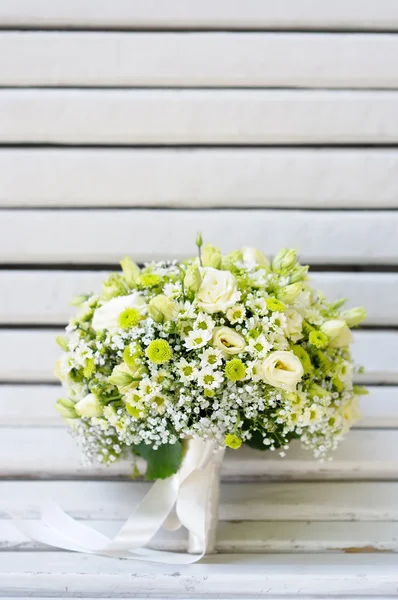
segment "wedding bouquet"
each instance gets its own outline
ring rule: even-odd
[[[329,303],[322,294],[311,287],[307,273],[309,267],[298,264],[295,250],[281,249],[271,262],[257,249],[248,246],[225,255],[213,245],[202,246],[202,238],[197,235],[198,256],[182,262],[152,262],[141,268],[126,256],[121,262],[122,271],[110,275],[98,293],[78,297],[74,302],[80,308],[66,328],[67,335],[56,339],[65,352],[57,364],[57,373],[65,388],[66,397],[58,400],[57,409],[69,424],[87,459],[109,464],[123,457],[143,457],[147,462],[146,478],[163,480],[180,470],[186,441],[192,439],[210,440],[216,448],[248,446],[261,450],[276,451],[284,457],[291,440],[298,439],[319,458],[327,457],[359,415],[358,398],[365,390],[353,384],[354,368],[349,347],[352,340],[351,327],[358,325],[366,316],[363,308],[340,311],[343,301]]]

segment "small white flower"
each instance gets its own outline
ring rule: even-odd
[[[215,389],[219,387],[223,381],[224,377],[221,371],[215,371],[210,367],[205,367],[199,372],[198,377],[198,384],[207,389],[211,390]]]
[[[272,345],[262,333],[255,339],[250,339],[247,347],[246,348],[247,351],[254,356],[261,358],[264,358],[272,348]]]
[[[188,362],[186,359],[182,358],[176,364],[180,378],[184,382],[189,382],[197,378],[198,370],[193,362]]]
[[[204,331],[206,331],[212,333],[213,330],[215,326],[215,323],[211,316],[204,314],[206,313],[199,313],[196,320],[193,325],[193,329]]]
[[[163,288],[163,294],[167,297],[174,298],[178,297],[181,293],[182,291],[182,287],[180,282],[176,282],[174,283],[166,283]]]
[[[222,351],[216,348],[209,348],[204,351],[200,357],[201,361],[201,366],[205,367],[210,366],[213,368],[217,367],[221,365],[223,361],[223,355]]]
[[[206,345],[210,340],[212,336],[212,332],[205,330],[200,330],[194,329],[189,332],[185,340],[185,346],[188,350],[197,349],[202,347]]]
[[[226,311],[226,315],[231,324],[239,323],[239,324],[243,323],[246,313],[245,308],[243,304],[236,304]]]

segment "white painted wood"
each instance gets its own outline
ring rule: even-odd
[[[398,151],[387,149],[219,149],[4,149],[0,150],[0,169],[2,176],[0,187],[0,207],[109,207],[113,206],[140,207],[206,207],[341,208],[398,208]]]
[[[64,422],[54,408],[56,399],[65,395],[60,385],[2,385],[0,387],[0,426],[49,426],[64,427]],[[398,427],[398,387],[394,386],[379,387],[370,385],[369,390],[370,394],[361,398],[361,403],[363,419],[354,426],[358,428],[393,428]]]
[[[1,32],[0,37],[0,85],[15,86],[101,86],[266,87],[398,88],[398,64],[394,59],[398,51],[398,37],[390,34],[374,34],[218,33],[129,33]]]
[[[219,514],[220,521],[323,521],[398,522],[398,482],[320,482],[310,482],[223,483],[221,487],[221,498]],[[38,519],[41,505],[50,497],[61,505],[63,509],[77,519],[101,521],[125,521],[152,484],[139,482],[83,481],[72,481],[0,481],[0,524],[8,519],[10,514],[27,519]]]
[[[0,92],[0,141],[8,143],[102,144],[285,144],[396,143],[398,138],[398,93],[393,91],[216,90],[71,90],[7,89]],[[380,188],[376,201],[384,191]]]
[[[378,552],[398,553],[398,523],[357,523],[335,522],[331,526],[330,522],[301,522],[249,521],[231,522],[225,521],[219,523],[216,544],[216,550],[223,553],[261,552],[270,553],[335,552],[350,552],[354,549],[359,553],[363,548]],[[49,549],[45,546],[28,540],[9,521],[0,521],[2,536],[0,543],[0,550]],[[150,547],[163,550],[186,551],[187,545],[185,531],[172,532],[162,531],[151,540]],[[93,528],[110,537],[115,536],[125,521],[94,521],[90,523]]]
[[[0,270],[0,289],[4,291],[0,296],[0,324],[46,324],[63,325],[77,311],[68,303],[75,295],[100,291],[102,282],[110,272],[98,271],[46,271]],[[347,307],[362,305],[366,307],[368,313],[366,325],[398,325],[398,314],[396,300],[398,296],[398,273],[391,273],[311,272],[311,281],[314,288],[322,290],[330,300],[347,297]],[[29,290],[29,302],[26,301],[26,290]]]
[[[398,582],[397,557],[392,555],[338,555],[323,554],[267,555],[215,555],[207,558],[198,565],[188,566],[171,566],[141,563],[71,553],[51,552],[5,552],[1,554],[0,577],[0,587],[4,596],[58,597],[61,590],[67,590],[69,595],[100,598],[141,597],[144,589],[146,597],[159,598],[171,597],[181,599],[190,596],[213,599],[217,597],[226,600],[231,598],[258,597],[308,598],[328,595],[337,598],[388,596],[395,597]]]
[[[32,381],[45,383],[57,380],[53,372],[55,363],[62,352],[55,341],[55,334],[61,334],[63,330],[23,330],[1,329],[0,334],[0,381],[6,382],[17,381],[15,382]],[[352,349],[354,359],[357,364],[364,366],[366,373],[358,377],[358,381],[369,383],[398,383],[398,365],[396,359],[398,352],[398,332],[382,331],[358,331],[353,334],[356,341]],[[26,359],[28,349],[29,359]]]
[[[3,26],[14,27],[79,27],[134,28],[185,28],[272,29],[296,28],[315,29],[347,29],[371,30],[384,29],[393,30],[398,29],[398,12],[395,0],[336,0],[330,5],[313,0],[279,0],[278,4],[270,0],[248,0],[243,4],[238,0],[204,0],[198,4],[195,0],[161,0],[149,2],[138,0],[113,0],[111,6],[107,0],[71,0],[67,2],[55,2],[51,0],[2,0],[0,7],[0,21]]]
[[[288,456],[282,459],[277,452],[256,451],[245,448],[237,452],[229,451],[223,464],[222,473],[224,478],[232,480],[248,479],[293,481],[308,480],[398,480],[398,430],[352,430],[333,455],[333,461],[323,462],[315,460],[310,452],[302,449],[299,443],[293,442]],[[97,464],[82,467],[79,450],[74,440],[65,429],[38,427],[25,428],[19,427],[6,427],[1,430],[0,443],[0,477],[15,478],[62,478],[77,477],[85,480],[98,477],[115,478],[130,478],[132,472],[131,461],[119,462],[108,468]]]
[[[206,242],[217,243],[224,253],[251,243],[267,254],[274,254],[281,247],[296,247],[303,263],[322,264],[398,264],[397,232],[398,228],[398,211],[290,211],[230,210],[226,211],[204,210],[199,211],[183,210],[120,210],[110,209],[83,211],[26,210],[22,211],[0,210],[0,263],[37,264],[77,263],[116,264],[128,253],[137,262],[161,259],[174,259],[195,255],[196,249],[194,242],[197,231],[201,231]]]

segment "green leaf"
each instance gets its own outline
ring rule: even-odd
[[[183,452],[181,441],[178,441],[174,444],[166,444],[162,445],[156,450],[143,442],[140,444],[134,447],[134,451],[140,456],[146,460],[147,464],[145,479],[149,480],[160,479],[164,479],[171,476],[177,472],[181,464]]]

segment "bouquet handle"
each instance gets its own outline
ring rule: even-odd
[[[206,548],[203,547],[203,541],[197,536],[190,532],[188,539],[188,552],[192,554],[201,554],[205,551],[208,555],[216,552],[216,538],[219,508],[220,494],[220,477],[221,467],[225,452],[225,449],[219,449],[212,457],[208,465],[210,471],[209,482],[207,493],[207,500],[205,509],[206,513],[206,527],[207,531],[206,542]]]

